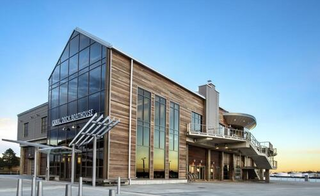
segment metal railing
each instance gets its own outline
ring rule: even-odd
[[[218,128],[210,127],[206,127],[206,125],[200,124],[193,124],[189,123],[187,127],[188,134],[193,135],[197,135],[213,137],[225,138],[241,140],[250,142],[251,146],[259,152],[265,154],[268,158],[271,165],[275,168],[277,168],[277,161],[274,161],[273,158],[277,153],[277,149],[273,147],[273,145],[269,142],[260,142],[256,139],[252,133],[246,130],[242,130],[231,128],[221,126]]]

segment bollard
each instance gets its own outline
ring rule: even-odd
[[[72,196],[72,188],[71,184],[66,184],[65,195],[66,196]]]
[[[120,191],[121,181],[120,177],[118,177],[117,190],[117,194],[120,194]]]
[[[22,196],[23,195],[22,188],[23,187],[22,183],[22,179],[18,179],[17,187],[17,191],[16,196]]]
[[[42,196],[43,194],[43,190],[42,181],[38,181],[37,195],[38,196]]]
[[[111,189],[109,189],[109,196],[115,196],[115,190]]]
[[[32,178],[31,191],[31,196],[36,196],[36,177],[34,177]]]
[[[309,175],[307,173],[305,176],[305,181],[308,182],[309,180]]]
[[[78,196],[82,196],[83,194],[83,186],[82,177],[80,177],[79,180],[79,185],[78,192]]]

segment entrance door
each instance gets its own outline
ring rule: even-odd
[[[205,167],[203,166],[199,166],[198,168],[197,166],[198,178],[198,179],[203,180],[205,179]]]
[[[62,156],[62,160],[60,166],[60,176],[61,180],[64,180],[69,181],[71,178],[71,155],[67,155],[65,154],[63,155]]]

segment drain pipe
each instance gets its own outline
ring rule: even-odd
[[[131,138],[132,116],[132,93],[133,77],[133,59],[131,59],[130,77],[130,88],[129,111],[129,141],[128,158],[128,173],[129,185],[131,185]]]

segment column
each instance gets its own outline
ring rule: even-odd
[[[24,173],[25,158],[25,152],[23,147],[21,147],[20,150],[20,175],[23,175]]]
[[[210,181],[211,179],[211,151],[209,148],[207,151],[207,180]]]
[[[220,179],[221,181],[224,180],[224,174],[223,170],[224,166],[224,152],[221,152],[221,156],[220,167]]]
[[[268,183],[270,182],[270,176],[269,169],[266,169],[265,172],[265,182]]]

